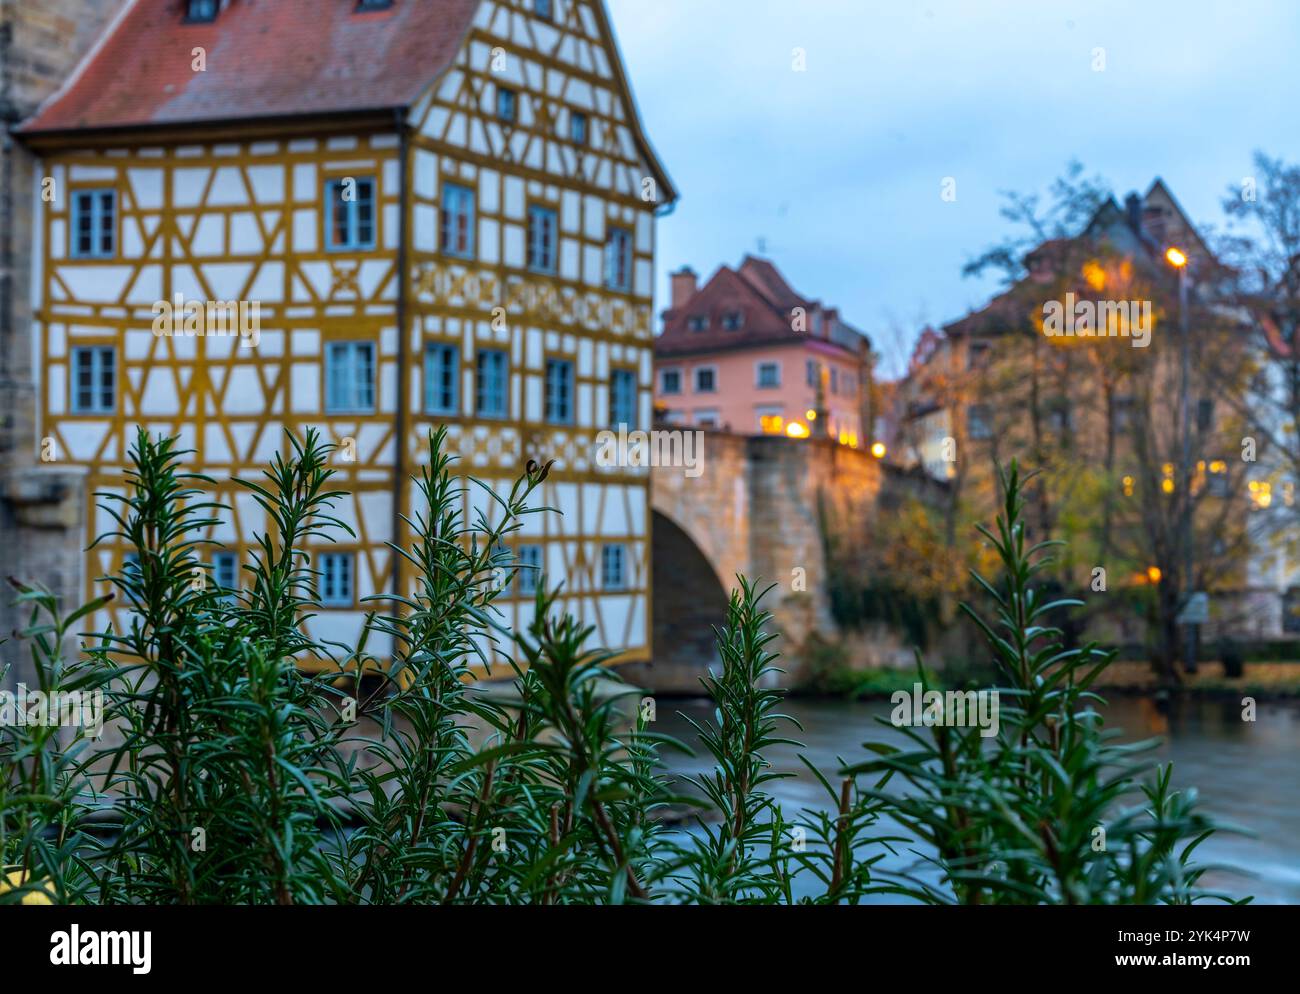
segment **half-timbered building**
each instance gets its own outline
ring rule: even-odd
[[[87,493],[118,488],[135,425],[181,437],[191,470],[209,475],[232,512],[212,534],[230,550],[212,562],[215,582],[237,584],[253,534],[267,528],[260,509],[230,481],[252,475],[311,426],[338,444],[336,484],[349,494],[337,513],[355,530],[313,550],[323,608],[312,624],[315,637],[351,642],[361,628],[364,598],[410,584],[386,542],[401,541],[430,427],[445,423],[463,471],[506,491],[528,458],[557,460],[539,497],[561,513],[530,515],[513,552],[565,587],[564,606],[596,627],[596,639],[632,660],[649,655],[649,494],[645,468],[596,465],[595,435],[604,428],[650,424],[654,221],[677,195],[643,132],[603,0],[136,0],[127,4],[71,78],[20,129],[19,136],[42,159],[32,286],[38,402],[36,444],[45,456],[86,468]],[[86,554],[86,594],[123,565],[127,549],[107,543]],[[527,624],[534,572],[524,570],[505,604],[509,622]],[[87,523],[87,541],[110,527],[99,511]],[[469,487],[466,514],[488,503]]]

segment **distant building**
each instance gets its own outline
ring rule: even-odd
[[[696,274],[687,267],[672,275],[671,306],[664,314],[664,330],[655,342],[655,402],[662,418],[674,423],[721,429],[739,434],[781,434],[829,437],[856,448],[869,445],[871,344],[867,336],[842,320],[837,309],[796,293],[771,261],[747,255],[737,270],[724,265],[700,288]]]
[[[1127,577],[1162,576],[1161,597],[1181,597],[1182,581],[1173,579],[1182,557],[1179,535],[1168,528],[1175,515],[1144,513],[1160,501],[1182,499],[1179,407],[1180,329],[1176,303],[1153,310],[1147,346],[1133,347],[1137,333],[1102,321],[1091,336],[1053,337],[1046,323],[1047,307],[1054,301],[1177,301],[1177,275],[1164,256],[1170,246],[1185,251],[1194,317],[1197,348],[1215,350],[1193,362],[1189,402],[1192,441],[1191,494],[1200,541],[1212,554],[1193,566],[1194,583],[1215,591],[1213,622],[1204,635],[1274,636],[1300,628],[1287,605],[1300,602],[1297,564],[1278,539],[1293,513],[1294,482],[1279,480],[1277,460],[1264,453],[1257,462],[1243,459],[1239,380],[1258,348],[1238,314],[1221,304],[1220,279],[1226,272],[1160,179],[1143,194],[1103,203],[1076,237],[1048,240],[1025,254],[1022,277],[983,307],[941,329],[924,329],[896,393],[891,458],[953,484],[953,492],[992,497],[994,469],[1014,456],[1062,481],[1072,480],[1077,501],[1103,501],[1110,510],[1094,555],[1116,567],[1124,534],[1144,533],[1154,561],[1123,564]],[[1071,528],[1067,509],[1030,504],[1028,522],[1031,534]]]

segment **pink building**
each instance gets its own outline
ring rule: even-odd
[[[771,262],[747,255],[737,270],[724,265],[700,288],[695,273],[687,267],[672,275],[671,308],[664,313],[664,329],[655,342],[655,404],[665,419],[674,423],[722,429],[740,434],[783,433],[798,437],[820,434],[857,447],[871,444],[863,428],[871,365],[869,338],[840,319],[837,310],[798,295]]]

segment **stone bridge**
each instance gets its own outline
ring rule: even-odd
[[[653,661],[625,666],[622,673],[632,682],[661,693],[699,693],[699,679],[717,659],[712,627],[723,625],[729,593],[738,587],[737,575],[775,585],[764,602],[782,636],[775,645],[790,683],[807,663],[807,646],[812,635],[834,642],[840,637],[832,617],[820,509],[825,508],[840,522],[869,518],[881,488],[885,469],[869,454],[822,439],[793,439],[781,436],[743,436],[707,430],[703,435],[702,473],[692,478],[680,467],[657,467],[652,471]]]

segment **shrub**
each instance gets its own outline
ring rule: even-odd
[[[959,730],[936,729],[934,743],[911,754],[879,747],[880,761],[818,778],[827,795],[826,809],[784,812],[764,788],[781,775],[764,756],[793,727],[770,684],[777,660],[760,590],[742,578],[718,637],[722,665],[703,682],[714,703],[713,718],[696,726],[713,768],[680,784],[662,772],[659,756],[684,745],[651,730],[636,690],[622,685],[605,651],[589,647],[591,629],[555,611],[555,592],[541,581],[527,630],[508,631],[494,605],[516,568],[505,550],[550,468],[531,463],[507,495],[485,488],[496,511],[463,520],[464,491],[440,431],[433,434],[403,557],[413,587],[374,599],[357,647],[313,641],[304,624],[318,604],[312,552],[347,527],[331,515],[329,447],[311,432],[246,488],[271,525],[256,537],[242,589],[233,595],[208,583],[206,530],[219,508],[202,498],[204,478],[180,472],[184,454],[169,440],[136,435],[126,495],[103,495],[117,538],[135,548],[135,565],[109,581],[129,612],[126,626],[90,635],[68,663],[62,647],[81,620],[110,603],[105,596],[64,617],[49,593],[20,585],[19,599],[34,609],[26,630],[41,689],[102,692],[113,739],[102,743],[82,730],[6,725],[0,728],[0,902],[361,904],[792,903],[797,873],[820,882],[805,903],[850,903],[885,892],[960,901],[1187,901],[1199,896],[1188,855],[1210,826],[1160,773],[1144,810],[1114,811],[1137,772],[1101,773],[1126,758],[1079,708],[1088,699],[1079,668],[1103,664],[1094,649],[1057,653],[1033,624],[1043,610],[1026,585],[1035,568],[1022,552],[1014,469],[1003,536],[1008,579],[998,598],[1001,635],[980,621],[1013,685],[1014,715],[988,755]],[[874,834],[886,812],[935,846],[945,875],[939,888],[891,879],[874,868],[894,838]],[[514,700],[483,695],[470,682],[493,641],[511,649]],[[1088,830],[1100,819],[1128,861],[1088,853]],[[684,804],[698,812],[692,832],[668,832],[660,815]],[[1010,866],[1006,879],[991,879],[974,857],[978,851]],[[900,799],[882,790],[898,774],[917,791]],[[308,655],[332,664],[313,676],[297,665]],[[383,661],[368,648],[376,638],[386,645]]]

